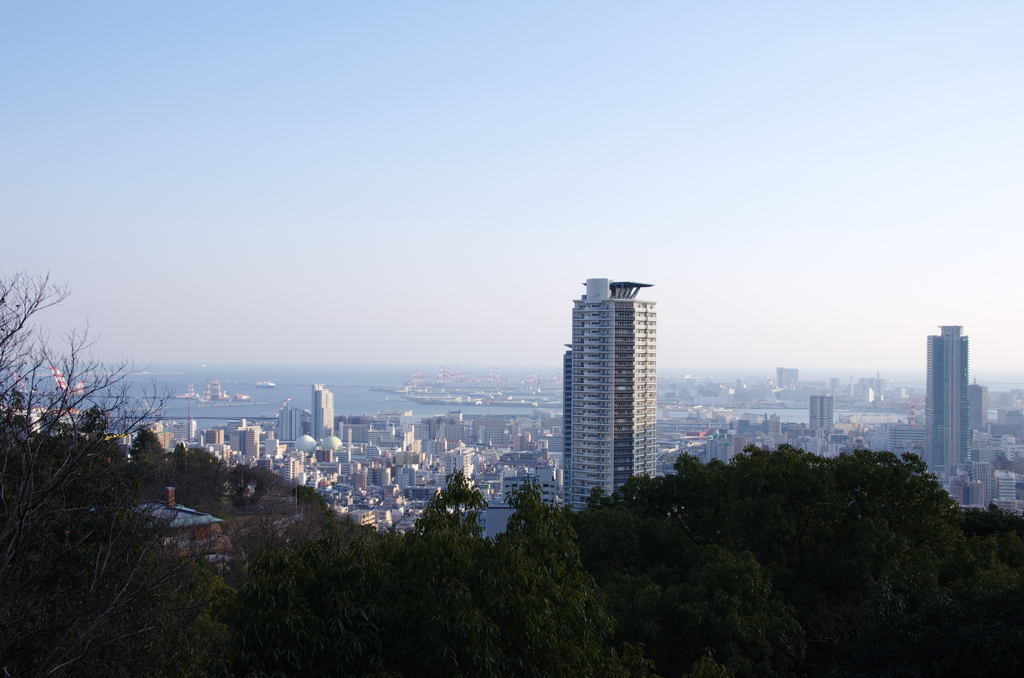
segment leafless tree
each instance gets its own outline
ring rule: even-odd
[[[66,300],[68,288],[51,282],[47,276],[0,273],[0,676],[116,676],[158,672],[162,663],[177,661],[164,650],[154,651],[173,625],[188,616],[189,598],[182,595],[184,564],[162,562],[154,546],[161,537],[146,514],[138,510],[136,482],[125,472],[124,442],[145,423],[159,404],[154,393],[140,397],[129,381],[130,363],[103,364],[92,357],[88,331],[63,334],[55,349],[46,331],[36,325],[40,313]]]

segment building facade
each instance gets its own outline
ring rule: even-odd
[[[971,429],[978,431],[986,431],[988,424],[989,397],[988,390],[988,386],[975,384],[969,385],[970,403],[970,413]]]
[[[502,495],[506,501],[511,493],[522,488],[526,482],[535,482],[540,490],[543,502],[555,506],[559,501],[564,480],[564,469],[550,467],[536,467],[533,473],[521,475],[508,475],[502,477]]]
[[[565,357],[564,399],[565,447],[564,451],[566,500],[575,510],[581,510],[594,489],[600,487],[607,495],[618,490],[633,474],[652,474],[656,468],[656,449],[655,436],[657,397],[656,351],[656,316],[654,303],[636,298],[639,291],[652,285],[598,278],[586,280],[586,295],[574,302],[571,346]]]
[[[236,449],[241,454],[254,459],[260,456],[260,441],[262,430],[261,426],[255,425],[239,427],[237,434],[238,438],[238,445]]]
[[[795,388],[799,381],[799,369],[779,367],[776,370],[776,387],[780,389]]]
[[[302,425],[303,419],[303,410],[285,404],[280,411],[278,417],[278,422],[277,433],[280,440],[289,442],[293,442],[299,438],[303,433]]]
[[[969,350],[968,337],[962,335],[962,326],[941,326],[941,334],[927,337],[927,362],[925,442],[925,459],[931,472],[935,473],[941,482],[948,483],[953,469],[967,461],[971,442],[970,400],[968,375],[969,371]]]
[[[916,450],[919,455],[923,450],[926,440],[926,433],[924,428],[915,425],[911,426],[905,425],[892,425],[887,428],[886,435],[887,442],[886,447],[887,450],[897,454],[905,452],[912,452]]]
[[[312,389],[312,423],[311,434],[317,441],[334,434],[334,410],[333,393],[326,389],[323,384],[313,384]]]
[[[834,397],[830,395],[811,395],[809,398],[809,428],[813,430],[828,430],[833,428],[834,420]]]

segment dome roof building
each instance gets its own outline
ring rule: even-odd
[[[296,440],[295,445],[296,449],[301,452],[312,452],[318,447],[315,439],[308,435],[303,435]]]
[[[342,441],[337,437],[332,435],[325,438],[320,444],[320,449],[325,450],[337,451],[342,447]]]

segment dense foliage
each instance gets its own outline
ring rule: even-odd
[[[448,490],[435,497],[412,532],[389,534],[377,540],[343,540],[333,531],[295,551],[283,549],[265,553],[251,570],[249,583],[239,593],[237,609],[238,674],[262,676],[615,676],[646,675],[646,666],[634,649],[612,647],[613,620],[602,609],[596,587],[581,569],[572,530],[563,512],[543,504],[535,486],[523,491],[514,499],[518,511],[496,541],[482,538],[477,515],[484,505],[482,496],[458,474],[452,477]]]
[[[740,675],[821,675],[855,666],[854,676],[907,660],[906,675],[960,673],[968,666],[975,675],[996,675],[1019,671],[1024,627],[1011,625],[921,659],[914,658],[1024,613],[1021,608],[1000,609],[1024,598],[1024,547],[1018,533],[1020,519],[997,512],[972,512],[966,517],[915,456],[863,451],[830,460],[785,446],[772,452],[751,448],[727,465],[717,461],[706,465],[684,455],[676,463],[676,474],[660,478],[635,477],[614,497],[594,497],[589,508],[574,517],[585,569],[598,579],[623,639],[643,644],[659,675],[679,675],[700,658],[705,647],[715,648],[717,659]]]
[[[168,556],[162,545],[163,531],[140,506],[140,483],[118,441],[138,428],[148,412],[124,386],[125,366],[99,366],[83,358],[84,337],[75,334],[67,335],[67,352],[54,352],[30,323],[37,312],[60,301],[66,294],[43,278],[17,275],[0,279],[0,676],[63,676],[204,675],[227,631],[210,616],[224,586],[205,561]]]

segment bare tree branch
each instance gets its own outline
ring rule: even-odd
[[[196,611],[186,597],[190,558],[166,558],[158,547],[165,536],[138,504],[138,482],[125,472],[129,464],[124,454],[129,437],[150,422],[163,401],[157,392],[140,393],[129,379],[133,366],[125,359],[109,365],[94,358],[88,330],[65,333],[57,347],[51,346],[47,332],[35,324],[39,313],[67,299],[68,287],[52,284],[48,277],[18,273],[0,276],[0,670],[21,676],[151,675],[162,654],[149,651]]]

